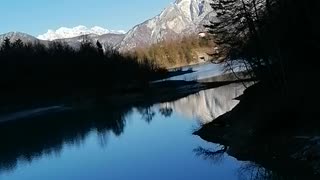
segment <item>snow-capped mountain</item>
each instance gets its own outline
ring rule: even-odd
[[[20,34],[25,41],[29,40],[36,41],[46,44],[50,41],[64,41],[73,47],[78,47],[84,37],[94,43],[98,40],[103,44],[118,49],[123,52],[138,47],[146,47],[163,40],[173,39],[184,36],[198,33],[205,30],[204,25],[210,24],[210,21],[218,21],[216,12],[211,8],[210,4],[212,0],[177,0],[171,4],[155,17],[133,27],[129,32],[108,30],[97,26],[90,28],[83,26],[79,26],[72,28],[63,27],[56,30],[48,30],[48,32],[35,38],[31,36],[21,33]],[[18,37],[8,33],[1,36]],[[0,37],[0,43],[4,39]]]
[[[73,27],[75,28],[70,28],[62,27],[56,30],[48,30],[48,32],[42,35],[40,35],[36,38],[43,40],[48,40],[50,41],[58,39],[72,38],[76,37],[90,34],[99,35],[110,34],[108,33],[117,34],[123,34],[126,32],[122,30],[111,30],[105,29],[101,27],[97,26],[91,27],[93,28],[88,28],[85,26],[79,25],[81,26]]]
[[[0,45],[6,38],[10,39],[11,42],[13,42],[19,39],[23,41],[21,42],[28,43],[38,43],[42,42],[42,41],[33,36],[30,35],[25,33],[17,32],[8,32],[10,33],[2,34],[0,36]]]
[[[123,34],[118,34],[109,33],[101,35],[91,34],[90,34],[79,36],[71,38],[57,39],[52,41],[58,41],[67,43],[67,44],[76,49],[80,47],[81,43],[85,40],[86,41],[88,41],[94,44],[98,41],[102,44],[104,48],[110,47],[115,48],[116,48],[119,43],[121,42],[125,35]]]
[[[46,46],[47,46],[52,42],[62,42],[67,44],[73,48],[78,49],[83,41],[89,41],[93,43],[94,44],[98,41],[102,44],[104,48],[110,47],[115,48],[121,42],[124,37],[124,34],[117,34],[109,33],[101,35],[91,34],[84,35],[71,38],[56,39],[51,41],[47,40],[41,40],[35,37],[25,33],[17,32],[8,32],[10,33],[2,34],[0,36],[0,46],[7,37],[12,42],[13,42],[19,39],[23,41],[21,42],[28,43],[34,43],[32,44],[40,43]]]
[[[158,42],[162,40],[171,39],[199,32],[204,30],[204,25],[209,24],[210,21],[218,20],[216,16],[216,12],[210,7],[211,0],[177,0],[167,7],[162,13],[157,16],[142,23],[136,26],[127,33],[126,36],[120,45],[120,50],[124,51],[139,47],[147,46]]]

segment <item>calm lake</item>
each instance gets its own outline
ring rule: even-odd
[[[53,113],[32,118],[27,121],[1,126],[0,133],[2,144],[0,152],[0,179],[16,180],[27,179],[34,180],[69,179],[110,179],[114,180],[131,179],[173,179],[238,179],[246,176],[246,172],[242,171],[247,162],[241,162],[226,154],[213,158],[207,155],[204,149],[214,150],[222,147],[216,144],[209,143],[192,134],[197,129],[204,123],[208,123],[220,115],[232,109],[238,102],[234,98],[240,96],[245,88],[240,84],[232,84],[227,86],[206,90],[172,102],[157,104],[147,107],[135,107],[123,110],[118,110],[109,106],[76,111],[57,111]]]

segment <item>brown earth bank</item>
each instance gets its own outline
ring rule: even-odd
[[[135,48],[134,50],[124,53],[125,55],[132,56],[140,61],[147,59],[151,61],[157,65],[164,68],[170,69],[179,68],[187,66],[199,64],[212,61],[217,62],[221,62],[223,58],[223,54],[220,52],[220,48],[213,42],[212,37],[207,36],[205,37],[194,36],[188,36],[171,40],[164,40],[150,46],[138,48]]]

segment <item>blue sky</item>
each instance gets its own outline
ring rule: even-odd
[[[0,5],[0,34],[12,31],[18,31],[28,33],[35,36],[47,32],[48,29],[56,29],[63,26],[66,27],[73,27],[79,25],[84,25],[89,27],[94,26],[100,26],[108,29],[119,30],[128,30],[135,25],[144,21],[158,14],[174,0],[1,0]]]

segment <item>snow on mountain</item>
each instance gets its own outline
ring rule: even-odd
[[[113,34],[123,34],[126,32],[122,30],[111,30],[105,29],[101,27],[97,26],[91,27],[93,28],[88,28],[85,26],[79,25],[81,26],[73,27],[75,28],[70,28],[62,27],[56,30],[48,30],[48,32],[42,35],[40,35],[36,38],[43,40],[47,40],[51,41],[53,40],[60,39],[71,38],[81,36],[90,34],[101,35],[112,33]]]
[[[28,43],[36,43],[43,42],[38,39],[28,34],[19,32],[8,32],[10,33],[1,34],[0,37],[0,43],[1,45],[6,38],[7,38],[12,42],[13,42],[19,39],[23,41],[21,42]]]
[[[210,4],[212,0],[177,0],[173,3],[172,3],[158,15],[132,28],[129,32],[109,30],[97,26],[90,28],[81,25],[73,28],[62,27],[56,30],[50,30],[46,33],[37,37],[43,43],[49,43],[46,41],[62,40],[75,47],[79,45],[84,36],[93,42],[98,40],[101,42],[120,50],[122,52],[131,50],[137,47],[146,47],[163,40],[170,40],[192,34],[195,34],[205,30],[204,25],[211,23],[209,22],[218,20],[216,12],[211,8]],[[23,38],[27,40],[31,38]]]
[[[83,41],[85,40],[90,42],[94,44],[98,41],[101,43],[104,48],[110,47],[115,48],[116,48],[119,43],[121,42],[125,35],[124,34],[120,34],[109,33],[101,35],[91,34],[90,34],[79,36],[71,38],[57,39],[53,41],[60,42],[64,42],[68,44],[70,46],[76,49],[78,49]]]
[[[216,13],[210,6],[211,0],[177,0],[168,6],[162,13],[157,16],[142,23],[136,26],[127,33],[126,36],[120,45],[120,50],[125,51],[133,49],[137,47],[141,47],[148,46],[152,44],[156,43],[162,40],[172,39],[190,34],[193,34],[204,30],[204,25],[208,24],[212,21],[217,20]]]

